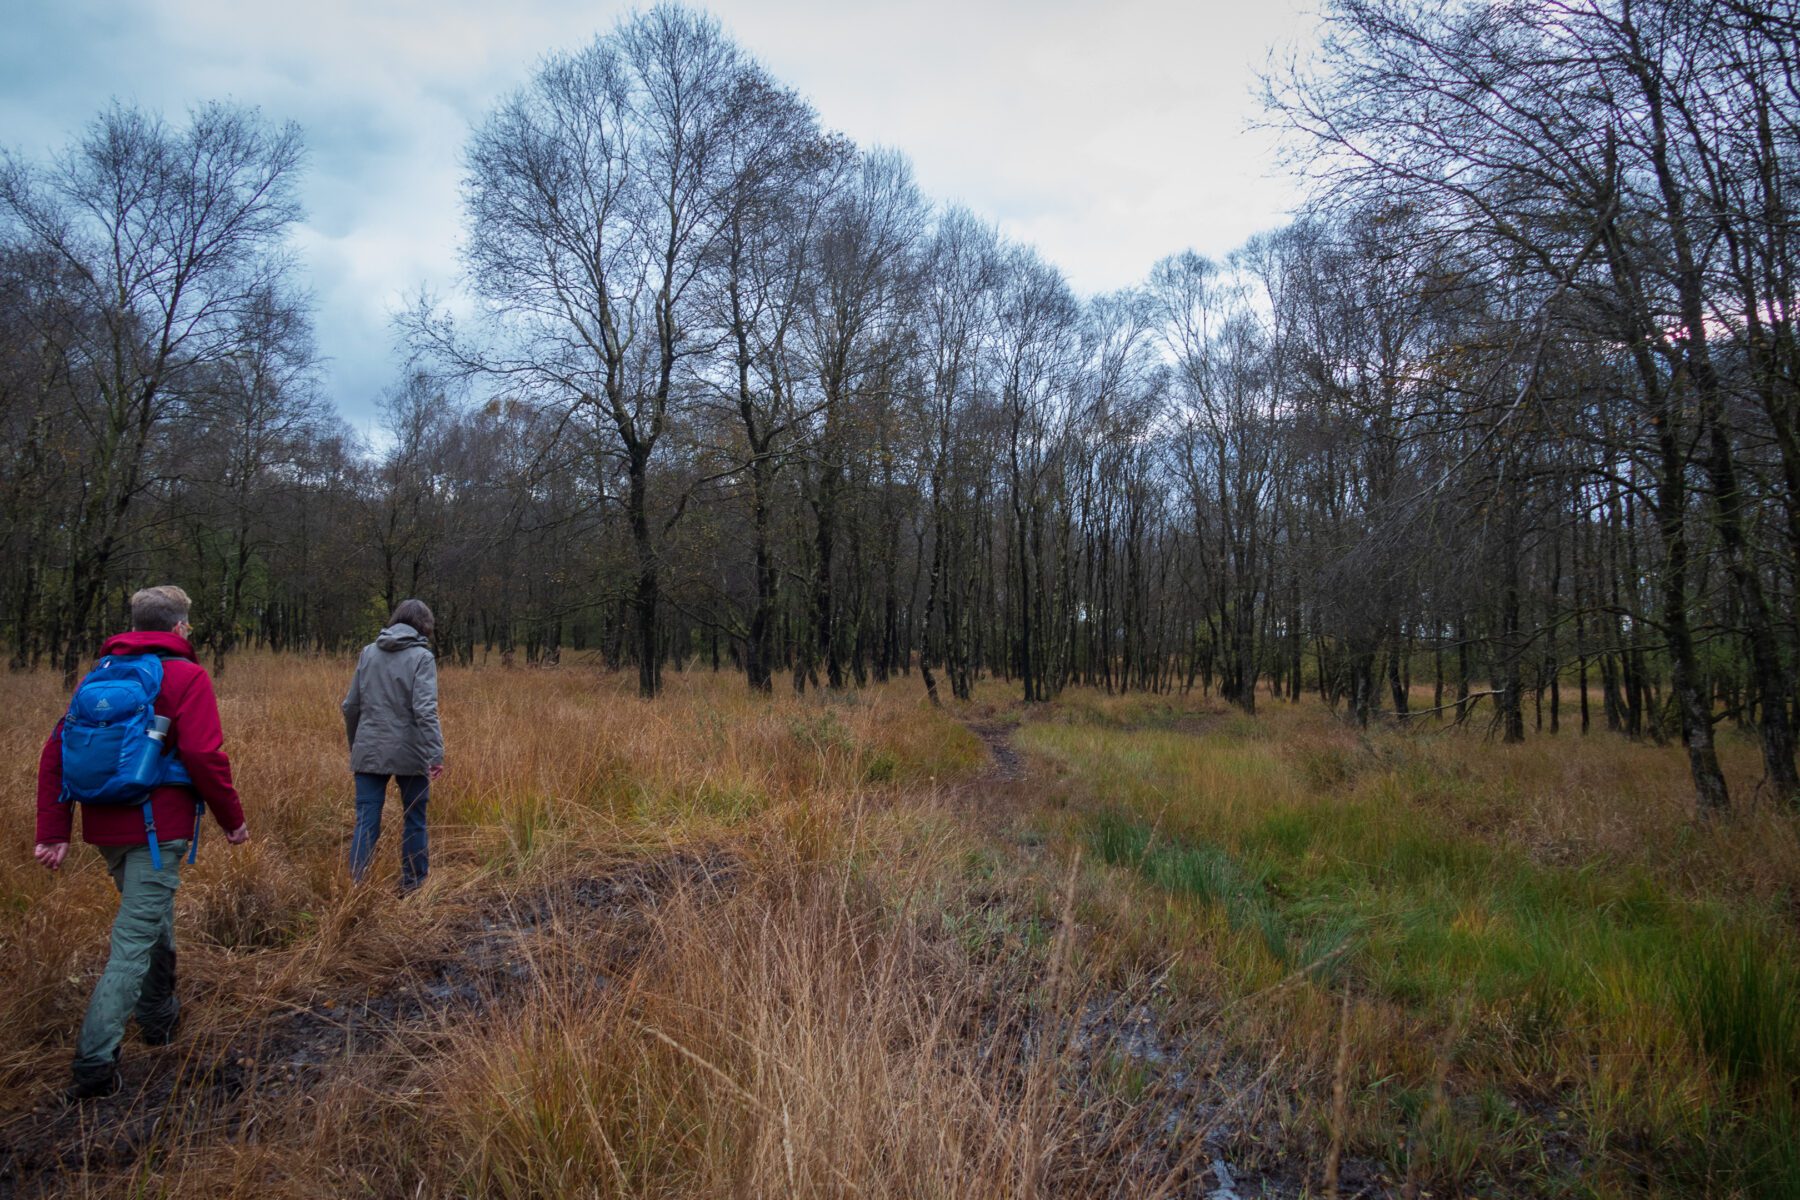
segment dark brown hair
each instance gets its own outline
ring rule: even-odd
[[[405,624],[411,626],[428,640],[433,639],[435,622],[431,609],[420,599],[410,598],[400,602],[393,611],[388,621],[388,625]]]

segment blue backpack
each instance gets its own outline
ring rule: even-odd
[[[161,657],[153,653],[105,657],[83,680],[74,693],[62,727],[62,801],[98,805],[142,805],[153,868],[160,871],[162,863],[150,795],[159,786],[191,786],[191,779],[166,737],[167,722],[154,717],[154,704],[162,686],[164,673]],[[197,801],[194,835],[188,861],[194,861],[204,804]]]

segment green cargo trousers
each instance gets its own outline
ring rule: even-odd
[[[161,842],[162,870],[153,869],[148,846],[99,846],[120,895],[120,907],[112,928],[109,960],[94,990],[77,1041],[73,1070],[77,1082],[109,1078],[117,1060],[127,1018],[134,1013],[142,1030],[154,1034],[170,1030],[180,1010],[175,994],[174,900],[187,840],[177,839]]]

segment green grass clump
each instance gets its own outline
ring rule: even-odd
[[[1767,1079],[1793,1079],[1800,1075],[1800,971],[1770,954],[1768,947],[1749,937],[1727,935],[1701,945],[1681,977],[1684,1003],[1699,1042],[1728,1078],[1742,1087]]]
[[[1115,812],[1102,812],[1095,820],[1090,840],[1093,850],[1106,864],[1131,868],[1160,889],[1200,902],[1222,906],[1232,929],[1254,931],[1277,962],[1287,963],[1291,957],[1286,923],[1263,893],[1263,877],[1215,846],[1155,842],[1151,828]]]

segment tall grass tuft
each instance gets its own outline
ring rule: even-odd
[[[1735,934],[1703,942],[1683,978],[1683,1001],[1700,1045],[1734,1085],[1753,1085],[1767,1079],[1791,1080],[1800,1075],[1800,972],[1750,936]]]
[[[1131,868],[1157,887],[1204,904],[1221,906],[1232,929],[1252,931],[1261,939],[1266,950],[1279,963],[1289,963],[1291,950],[1286,922],[1265,895],[1265,878],[1217,846],[1157,841],[1153,829],[1115,811],[1105,810],[1095,817],[1089,841],[1095,853],[1107,864]]]

